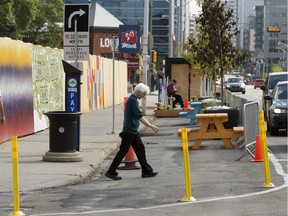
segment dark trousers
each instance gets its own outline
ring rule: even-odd
[[[180,105],[182,109],[184,106],[183,100],[181,95],[179,95],[175,93],[175,94],[170,95],[169,98],[171,96],[175,98],[175,100],[173,102],[173,108],[177,107],[175,106],[178,102]]]
[[[140,164],[142,169],[142,173],[148,174],[149,173],[153,171],[152,167],[147,163],[146,156],[145,147],[140,137],[139,133],[136,134],[122,133],[122,139],[119,151],[117,153],[112,163],[109,168],[109,173],[113,175],[116,174],[116,170],[127,153],[129,149],[129,148],[131,144]]]

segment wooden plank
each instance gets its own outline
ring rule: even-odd
[[[155,109],[155,116],[158,117],[179,117],[179,113],[183,111],[184,110],[159,110]]]
[[[204,119],[209,118],[207,119],[212,118],[221,118],[226,119],[226,117],[228,122],[228,114],[226,113],[208,113],[206,114],[198,114],[196,115],[196,119]]]
[[[244,132],[244,127],[240,126],[236,127],[233,127],[234,132]]]
[[[187,130],[187,136],[189,136],[191,130],[192,131],[194,132],[199,130],[195,129],[197,130],[190,128],[186,128]],[[181,139],[182,135],[182,129],[178,129],[177,133],[178,137],[180,137]]]
[[[244,133],[238,132],[240,133],[235,132],[232,130],[226,129],[226,131],[224,132],[214,131],[202,132],[191,132],[188,134],[188,138],[193,139],[201,139],[205,140],[208,139],[221,138],[219,139],[228,138],[235,138],[240,137],[244,135]]]

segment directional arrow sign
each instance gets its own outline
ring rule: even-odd
[[[79,11],[76,11],[71,14],[68,19],[68,29],[71,29],[72,27],[72,19],[76,16],[78,15],[81,16],[86,13],[84,10],[80,9]]]
[[[89,4],[65,4],[65,9],[64,32],[63,36],[64,48],[64,56],[68,58],[66,60],[70,59],[76,55],[75,48],[77,43],[78,59],[87,59],[87,56],[89,56]],[[74,27],[77,22],[77,29]],[[77,30],[77,33],[74,31]],[[85,50],[85,52],[81,51]]]
[[[64,32],[73,32],[75,31],[75,27],[74,24],[76,18],[77,20],[77,31],[80,32],[88,32],[89,30],[89,5],[87,4],[82,5],[76,4],[66,4],[65,7],[65,17],[64,28]]]

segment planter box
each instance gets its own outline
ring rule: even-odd
[[[179,117],[179,113],[184,111],[182,110],[155,110],[155,117],[161,118],[162,117]]]

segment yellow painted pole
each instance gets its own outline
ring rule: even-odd
[[[11,216],[25,216],[25,214],[24,213],[20,211],[19,192],[19,181],[18,162],[18,143],[17,138],[18,137],[14,136],[12,138],[12,153],[13,171],[13,185],[14,203],[14,211],[8,215]]]
[[[184,163],[184,172],[186,191],[186,196],[181,199],[182,203],[183,202],[195,201],[196,199],[192,197],[192,191],[190,177],[190,167],[189,156],[188,145],[187,130],[186,128],[182,128],[182,144]]]
[[[259,113],[260,125],[259,123],[260,129],[260,134],[262,146],[263,161],[263,165],[264,171],[265,183],[261,186],[267,188],[275,187],[275,186],[272,182],[271,184],[270,168],[268,155],[268,151],[266,135],[266,129],[264,123],[264,111],[262,110],[261,109]]]

